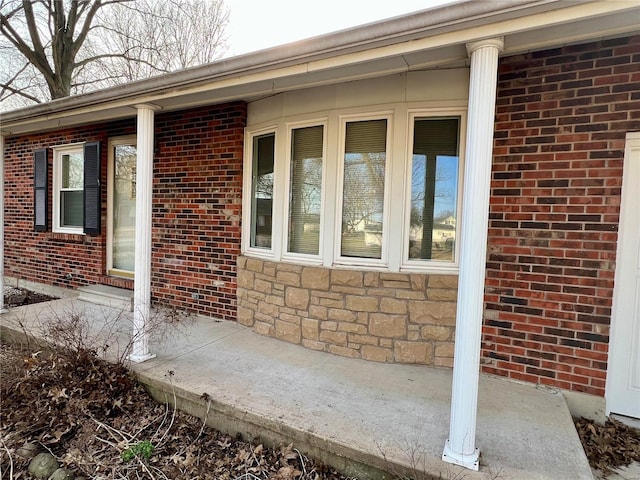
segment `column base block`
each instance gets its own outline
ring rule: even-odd
[[[141,355],[137,355],[131,354],[129,357],[130,361],[134,362],[135,363],[141,363],[154,358],[157,356],[154,354],[148,353],[146,354]]]
[[[445,446],[442,459],[445,462],[458,465],[471,470],[478,471],[479,469],[479,461],[480,453],[478,448],[475,448],[473,454],[461,454],[452,450],[449,439],[447,440]]]

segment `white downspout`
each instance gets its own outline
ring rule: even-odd
[[[133,342],[130,360],[139,363],[155,357],[149,350],[149,340],[148,321],[150,317],[151,289],[152,201],[153,172],[154,134],[154,113],[157,107],[144,104],[135,106],[137,110],[137,150],[136,173],[136,206],[134,284],[133,327]]]
[[[444,461],[475,470],[479,470],[479,450],[475,445],[481,335],[483,312],[489,201],[498,60],[499,55],[503,48],[503,38],[494,38],[467,44],[467,51],[471,58],[469,88],[468,121],[466,131],[466,152],[462,220],[462,236],[460,244],[460,264],[457,305],[450,430],[442,457]]]
[[[5,307],[4,302],[4,238],[5,230],[4,226],[5,218],[5,186],[4,163],[5,138],[3,134],[0,134],[0,313],[4,313],[8,311]]]

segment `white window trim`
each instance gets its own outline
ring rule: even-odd
[[[133,272],[119,269],[113,269],[113,218],[114,220],[113,203],[115,166],[114,147],[121,145],[133,145],[137,147],[137,139],[136,135],[131,135],[127,136],[108,138],[107,174],[107,262],[106,266],[107,274],[111,276],[115,276],[127,278],[133,278]]]
[[[409,176],[413,136],[412,117],[460,117],[460,124],[457,214],[460,221],[462,214],[462,202],[465,148],[467,103],[460,101],[418,102],[398,103],[371,106],[351,107],[285,117],[248,126],[245,130],[245,145],[243,191],[242,253],[248,256],[303,265],[321,265],[328,268],[353,268],[370,271],[447,274],[459,274],[459,250],[455,252],[455,262],[408,261],[408,246],[411,180]],[[340,248],[345,121],[377,119],[387,118],[387,162],[385,176],[385,195],[382,259],[367,259],[352,257],[339,257]],[[320,124],[324,125],[324,143],[320,252],[319,256],[287,253],[289,208],[288,204],[292,129]],[[253,136],[275,133],[274,183],[272,249],[250,248]],[[458,246],[464,233],[460,222],[456,234]]]
[[[52,147],[53,153],[53,173],[52,216],[52,231],[55,233],[67,233],[84,235],[83,227],[65,227],[60,224],[60,207],[61,209],[60,195],[62,183],[62,155],[75,153],[79,153],[84,159],[84,154],[83,147],[86,142],[68,144]]]
[[[282,243],[280,238],[274,220],[280,215],[275,215],[276,211],[283,211],[278,206],[277,201],[281,195],[277,195],[277,189],[282,190],[282,186],[279,180],[279,150],[278,143],[280,135],[278,133],[278,125],[271,125],[263,128],[248,130],[245,131],[245,148],[243,190],[243,211],[242,234],[241,244],[243,253],[249,254],[252,256],[268,259],[277,259],[276,254],[276,246]],[[272,233],[271,248],[251,247],[252,212],[253,160],[253,138],[271,133],[275,135],[274,144],[274,193],[272,202]]]
[[[336,211],[334,229],[334,263],[338,265],[355,266],[367,266],[383,268],[388,268],[389,233],[389,216],[391,199],[390,194],[391,175],[393,160],[392,149],[393,129],[393,111],[386,110],[379,112],[370,112],[363,114],[340,115],[339,120],[339,150],[336,158],[338,167],[336,185]],[[344,159],[346,124],[350,122],[355,122],[387,119],[385,163],[385,183],[384,190],[382,242],[380,259],[374,259],[358,257],[341,256],[342,211],[343,205],[344,170]]]
[[[424,109],[412,109],[408,110],[407,127],[407,135],[405,159],[404,192],[405,197],[404,206],[402,249],[402,259],[401,270],[420,272],[457,273],[459,265],[459,248],[454,249],[454,262],[440,262],[425,260],[410,260],[408,256],[410,216],[411,204],[411,181],[413,136],[414,132],[413,125],[416,118],[451,118],[458,117],[460,121],[458,171],[456,209],[457,214],[456,237],[456,245],[460,245],[460,241],[462,236],[461,225],[463,182],[465,153],[464,148],[464,140],[466,136],[466,108],[454,109],[450,108],[442,109],[438,108]]]
[[[285,144],[287,148],[284,177],[284,205],[283,222],[281,235],[282,243],[282,259],[291,261],[295,263],[302,263],[306,264],[319,265],[323,263],[324,251],[324,227],[326,195],[327,161],[327,150],[328,146],[327,137],[328,122],[326,117],[305,121],[285,123],[287,132]],[[292,152],[292,148],[293,130],[318,126],[323,126],[323,132],[322,179],[321,186],[321,203],[320,218],[319,249],[317,255],[303,254],[288,251],[289,223],[290,205],[288,200],[290,197],[290,191]]]

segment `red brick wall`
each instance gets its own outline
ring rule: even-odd
[[[234,103],[218,107],[206,108],[156,116],[156,139],[157,149],[154,176],[152,287],[154,298],[203,314],[235,321],[236,313],[236,261],[240,251],[241,226],[243,141],[246,122],[246,104]]]
[[[107,168],[107,137],[135,133],[134,120],[127,120],[108,124],[100,124],[19,137],[5,137],[5,274],[17,278],[66,287],[76,287],[89,284],[107,283],[104,274],[106,234],[106,188],[102,192],[102,219],[103,235],[80,235],[51,233],[53,153],[50,147],[77,142],[101,141],[102,177],[106,184]],[[48,147],[49,161],[49,198],[48,205],[49,227],[47,232],[34,232],[34,193],[33,189],[34,173],[34,150]],[[121,285],[123,281],[113,280],[112,284]],[[125,286],[132,282],[124,282]]]
[[[640,130],[640,36],[573,46],[505,58],[500,61],[490,210],[485,315],[482,356],[484,372],[604,396],[614,275],[625,135],[629,131]]]
[[[240,250],[240,219],[242,180],[243,133],[246,120],[246,104],[240,102],[156,115],[156,150],[154,159],[152,293],[154,299],[202,313],[229,319],[235,318],[235,260]],[[126,120],[5,139],[5,272],[8,276],[72,288],[99,283],[128,288],[134,287],[131,280],[108,277],[105,270],[106,262],[107,188],[102,191],[102,234],[93,236],[51,233],[33,231],[33,152],[37,149],[76,142],[101,141],[103,186],[107,180],[107,143],[109,138],[135,133],[135,118]],[[53,154],[49,149],[50,176],[49,219],[52,213],[51,184]],[[197,294],[199,299],[192,299],[192,294]]]

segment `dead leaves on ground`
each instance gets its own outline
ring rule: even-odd
[[[628,465],[634,461],[640,461],[640,430],[634,429],[614,419],[608,419],[604,425],[600,425],[589,419],[581,418],[575,422],[577,430],[592,468],[599,470],[606,475],[615,469],[619,467]]]
[[[36,443],[41,451],[50,451],[67,467],[88,478],[191,479],[232,480],[248,472],[261,479],[286,480],[345,480],[337,472],[306,457],[291,444],[277,449],[268,448],[257,442],[247,442],[203,426],[202,420],[173,410],[169,405],[162,405],[153,401],[124,366],[104,363],[91,351],[32,355],[15,349],[13,356],[5,355],[9,347],[0,345],[3,377],[0,387],[2,406],[0,410],[0,436],[9,451],[15,453],[26,443]],[[150,459],[137,459],[127,463],[122,460],[122,452],[147,439],[154,446]],[[14,479],[25,478],[28,460],[13,454]],[[0,472],[9,466],[9,456],[0,451]]]

